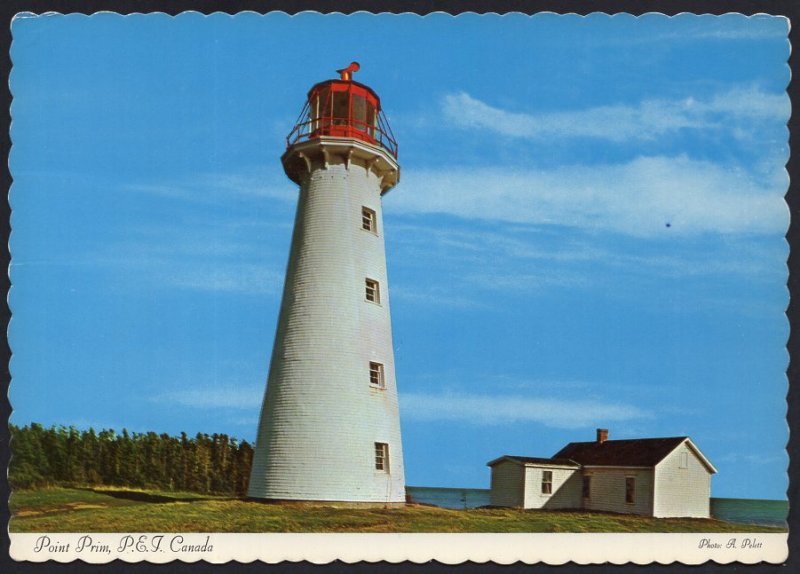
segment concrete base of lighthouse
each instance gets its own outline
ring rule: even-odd
[[[300,185],[300,195],[279,320],[256,443],[248,497],[269,502],[330,503],[380,507],[405,504],[406,498],[384,245],[381,196],[398,181],[399,169],[393,157],[381,148],[353,139],[323,137],[293,145],[282,158],[288,176]],[[379,285],[378,301],[367,300],[364,289],[367,278]],[[376,232],[364,229],[362,219],[364,207],[375,214]],[[371,384],[370,371],[372,364],[381,365],[381,385]],[[380,444],[387,450],[379,465],[375,459]]]

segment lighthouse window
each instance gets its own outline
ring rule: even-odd
[[[331,105],[331,93],[328,91],[323,91],[318,95],[316,109],[318,122],[314,124],[314,129],[325,128],[330,127]]]
[[[333,92],[333,125],[346,125],[348,122],[348,106],[349,100],[347,92]]]
[[[375,469],[381,471],[388,472],[389,468],[389,461],[388,444],[375,442]]]
[[[375,109],[371,102],[368,102],[367,107],[367,117],[366,121],[367,125],[367,131],[369,135],[374,137],[375,115]]]
[[[380,363],[374,362],[370,362],[369,365],[370,385],[377,388],[381,389],[385,389],[384,365]]]
[[[354,94],[352,98],[352,115],[354,122],[354,127],[364,132],[367,121],[367,102],[365,97],[360,95]]]
[[[591,476],[584,476],[582,484],[582,495],[584,499],[591,499]]]
[[[376,233],[377,233],[376,215],[375,211],[366,207],[362,207],[362,229]]]
[[[681,454],[680,452],[679,464],[679,468],[685,469],[688,468],[688,453],[686,452],[682,452]]]
[[[365,292],[366,300],[370,302],[376,303],[380,303],[380,294],[379,283],[372,279],[367,278],[365,281]]]
[[[552,494],[552,471],[542,471],[542,479],[541,490],[542,494]]]
[[[313,131],[317,130],[319,127],[319,105],[320,107],[319,99],[319,95],[314,96],[309,102],[309,108],[308,119],[310,123],[312,132]]]

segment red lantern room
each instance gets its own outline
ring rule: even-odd
[[[321,82],[313,86],[308,93],[307,100],[293,129],[287,137],[287,148],[299,142],[325,136],[330,137],[352,138],[382,147],[397,159],[398,151],[397,143],[380,106],[380,100],[376,93],[369,87],[352,80],[352,74],[361,68],[356,61],[346,68],[338,71],[340,79]]]

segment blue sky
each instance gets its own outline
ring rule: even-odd
[[[784,498],[786,486],[786,376],[786,207],[789,101],[784,91],[789,79],[786,19],[764,16],[508,16],[251,14],[203,16],[189,13],[178,17],[104,14],[18,18],[12,25],[12,193],[12,421],[175,433],[222,432],[253,440],[272,346],[297,194],[278,161],[308,88],[356,59],[362,64],[356,79],[377,90],[400,145],[401,183],[384,198],[385,231],[407,481],[410,485],[488,487],[487,461],[504,453],[548,457],[570,441],[593,440],[595,427],[608,427],[612,438],[689,435],[720,470],[713,483],[714,496]]]

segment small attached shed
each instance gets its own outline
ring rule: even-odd
[[[527,508],[545,508],[549,509],[566,508],[576,508],[580,506],[581,484],[580,465],[568,459],[551,459],[505,455],[487,463],[491,468],[491,481],[490,504],[494,506],[505,506]]]
[[[598,429],[596,441],[569,443],[551,458],[540,458],[505,455],[488,463],[492,470],[491,505],[527,508],[567,508],[614,512],[659,517],[710,517],[711,477],[717,470],[688,437],[680,437],[609,440],[607,429]]]

